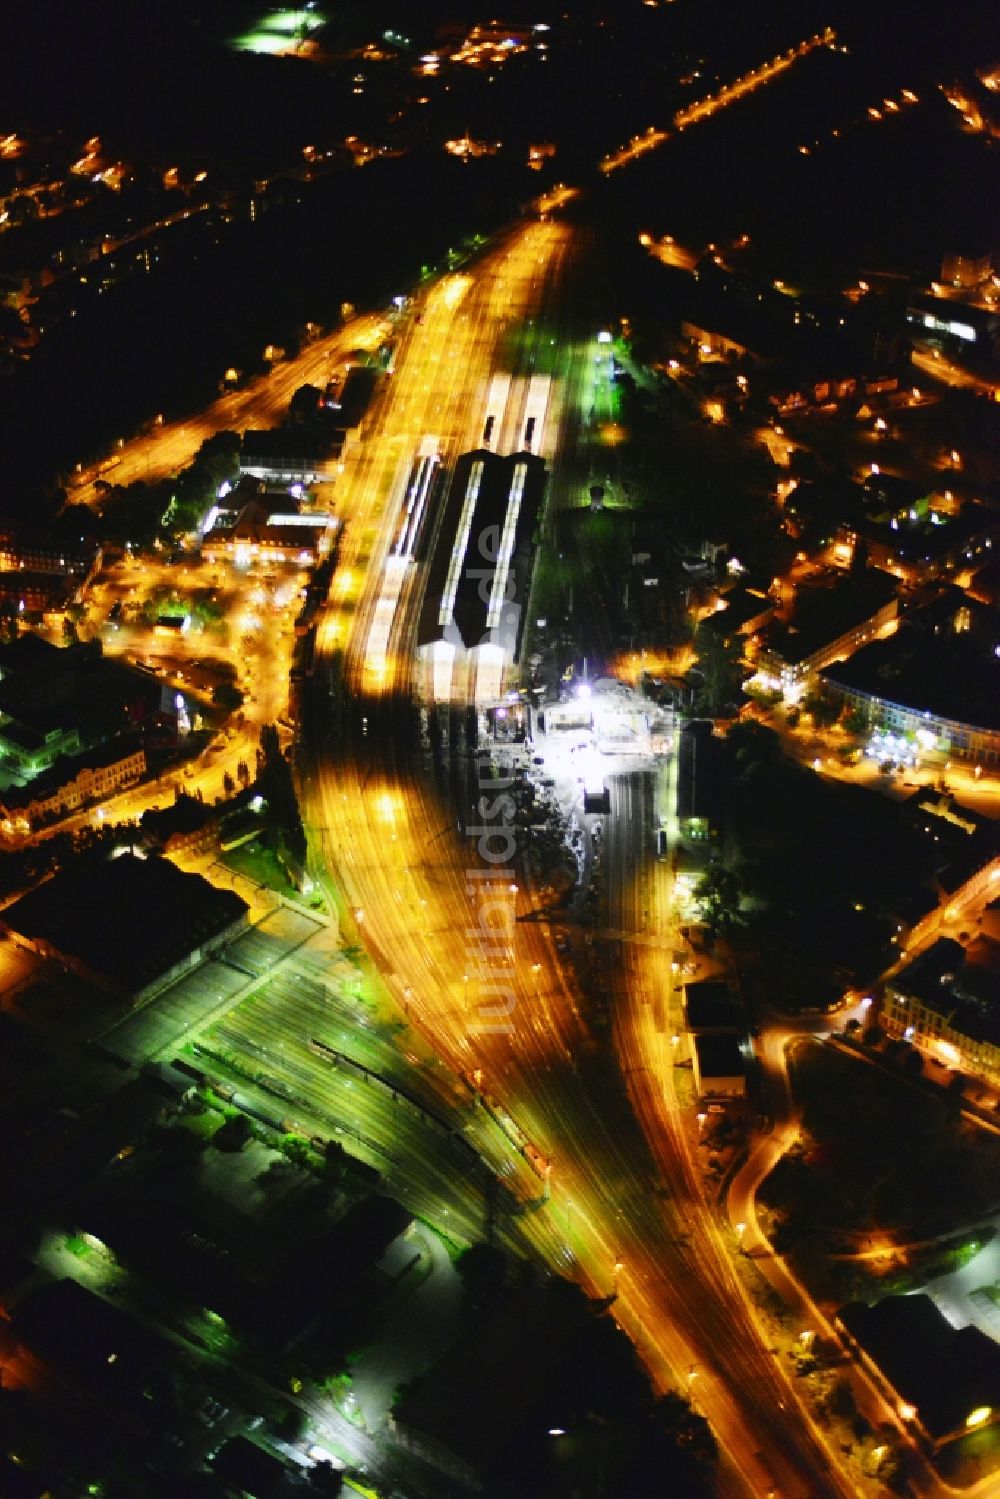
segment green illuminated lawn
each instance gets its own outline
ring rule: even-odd
[[[300,899],[299,893],[289,882],[273,850],[266,848],[255,841],[222,854],[220,860],[225,866],[265,887],[289,898]]]

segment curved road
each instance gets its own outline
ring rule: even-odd
[[[730,1248],[702,1203],[679,1133],[676,1108],[662,1111],[658,1031],[643,1019],[667,988],[656,949],[626,942],[615,962],[616,1040],[627,1058],[631,1105],[579,1017],[573,994],[528,891],[519,888],[514,868],[490,870],[471,839],[457,836],[472,785],[463,714],[450,713],[436,753],[421,749],[418,717],[401,688],[410,680],[420,563],[402,594],[392,653],[378,681],[366,667],[366,644],[381,588],[384,556],[397,519],[388,503],[398,465],[432,432],[450,457],[478,444],[485,385],[493,369],[532,367],[532,335],[523,328],[568,318],[547,265],[571,273],[574,248],[566,225],[525,222],[468,273],[440,282],[400,345],[392,391],[380,404],[350,480],[341,580],[319,638],[320,661],[303,745],[305,811],[348,904],[348,918],[393,994],[455,1072],[481,1071],[483,1082],[552,1165],[550,1201],[543,1185],[520,1227],[552,1267],[575,1274],[593,1294],[615,1297],[614,1311],[662,1387],[687,1386],[713,1425],[723,1451],[718,1492],[729,1495],[761,1494],[776,1482],[782,1499],[818,1499],[858,1492],[831,1459],[760,1339],[733,1271]],[[608,882],[632,893],[610,926],[637,932],[664,919],[663,892],[649,891],[631,832],[609,854],[634,876]],[[643,824],[653,788],[640,777],[615,786],[612,825]],[[513,1006],[503,1026],[484,992],[480,969],[504,978]],[[635,1115],[655,1144],[651,1154]],[[493,932],[484,962],[485,924]]]

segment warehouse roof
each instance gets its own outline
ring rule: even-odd
[[[137,993],[245,915],[249,907],[235,892],[218,889],[200,875],[185,873],[165,859],[144,859],[128,853],[101,863],[82,858],[5,909],[0,916],[0,927],[28,939],[43,943],[60,954],[78,962],[120,991]]]

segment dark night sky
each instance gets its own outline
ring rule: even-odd
[[[943,14],[911,0],[774,0],[766,5],[721,8],[680,0],[653,10],[634,0],[539,0],[509,13],[512,20],[550,21],[551,57],[505,68],[494,85],[476,69],[452,69],[449,92],[439,87],[414,135],[412,57],[371,76],[360,101],[351,93],[353,62],[325,69],[303,61],[238,54],[221,45],[264,14],[260,0],[180,0],[170,5],[121,0],[40,0],[9,15],[0,60],[0,129],[66,133],[50,149],[64,154],[99,132],[107,154],[137,163],[156,193],[165,164],[210,165],[215,183],[231,181],[244,197],[253,179],[298,160],[305,140],[333,145],[352,132],[382,134],[401,105],[407,159],[356,180],[353,173],[259,221],[257,230],[209,228],[204,244],[170,240],[153,276],[121,285],[61,328],[6,385],[0,429],[10,487],[20,491],[161,409],[188,409],[207,398],[225,365],[347,297],[378,296],[379,272],[396,277],[459,235],[499,221],[527,192],[516,180],[525,139],[558,141],[557,174],[585,182],[603,150],[670,113],[705,84],[678,85],[683,69],[727,79],[830,21],[851,45],[849,58],[817,53],[755,99],[709,122],[615,179],[609,221],[630,240],[641,227],[701,242],[751,231],[763,274],[836,280],[887,259],[932,275],[942,252],[996,242],[997,152],[959,132],[937,84],[995,60],[995,7],[984,0],[958,0]],[[439,26],[495,15],[496,1],[337,0],[335,43],[372,37],[390,27],[413,34],[414,48],[430,45]],[[436,146],[464,129],[508,140],[509,156],[457,177]],[[877,129],[857,124],[867,103],[907,84],[921,92],[921,109]],[[803,158],[795,147],[847,122],[843,139]],[[439,245],[416,207],[426,184],[436,204]],[[15,255],[17,239],[0,248],[0,269]]]

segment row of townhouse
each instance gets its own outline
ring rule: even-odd
[[[0,793],[0,834],[11,839],[28,836],[38,828],[57,821],[138,783],[146,775],[146,751],[132,740],[118,739],[83,754],[61,760],[49,771],[22,787],[10,787]]]

